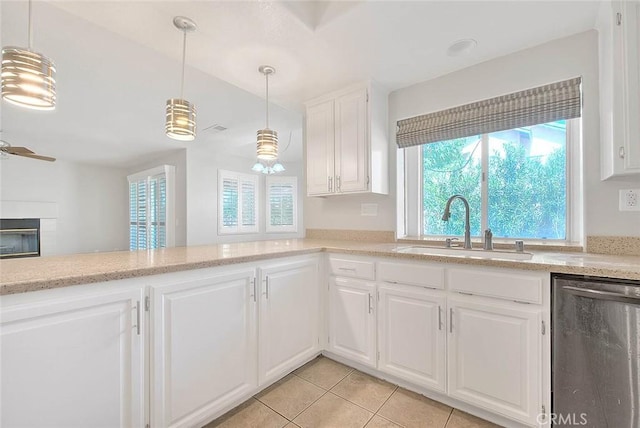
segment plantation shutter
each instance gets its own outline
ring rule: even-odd
[[[169,192],[168,175],[173,176],[174,166],[166,165],[129,176],[129,192],[130,250],[149,249],[155,249],[171,246],[169,240],[169,218],[172,214],[169,205]]]
[[[222,186],[223,188],[222,194],[223,206],[223,227],[238,227],[238,183],[237,179],[228,178],[224,178]]]
[[[296,177],[267,177],[267,232],[293,232],[297,231],[297,181]]]
[[[257,191],[258,180],[256,176],[221,170],[219,172],[219,189],[220,193],[219,202],[219,209],[221,213],[219,224],[219,233],[223,234],[236,233],[252,233],[258,231]]]
[[[482,101],[398,121],[398,129],[396,137],[398,148],[404,148],[429,143],[449,140],[556,121],[580,117],[582,104],[581,91],[581,78],[578,77]]]
[[[256,202],[256,182],[252,180],[242,180],[242,207],[241,211],[242,215],[242,227],[257,227]]]

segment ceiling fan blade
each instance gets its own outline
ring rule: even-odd
[[[8,152],[14,155],[26,157],[41,160],[52,162],[56,160],[56,158],[45,156],[34,154],[33,152],[27,153],[14,153]]]
[[[2,150],[7,153],[19,155],[24,154],[33,154],[34,152],[29,149],[25,147],[20,147],[8,146],[10,147],[6,147]]]

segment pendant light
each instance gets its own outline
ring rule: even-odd
[[[183,98],[186,49],[186,38],[188,32],[192,32],[196,30],[196,23],[187,17],[178,16],[173,19],[174,26],[179,30],[183,32],[183,45],[182,68],[180,98],[172,98],[166,101],[166,121],[165,130],[168,137],[176,140],[187,141],[191,141],[195,139],[196,133],[196,110],[194,105]]]
[[[55,78],[56,70],[53,61],[45,56],[32,50],[32,0],[28,1],[28,48],[24,48],[8,46],[2,48],[1,79],[1,88],[2,98],[12,104],[36,110],[55,110],[56,98],[56,83]]]
[[[258,70],[265,76],[266,84],[266,128],[257,131],[257,156],[259,160],[269,161],[277,159],[278,155],[278,140],[277,131],[269,129],[269,96],[268,87],[269,75],[274,74],[276,69],[267,65],[261,65]]]

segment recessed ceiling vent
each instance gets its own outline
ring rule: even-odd
[[[228,128],[218,124],[215,124],[204,128],[202,132],[209,133],[214,133],[221,132],[227,130],[227,129]]]

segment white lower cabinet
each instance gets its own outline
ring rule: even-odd
[[[493,301],[473,296],[461,296],[448,298],[449,324],[448,351],[448,395],[527,424],[538,425],[536,419],[541,410],[541,333],[541,309],[531,305]]]
[[[247,268],[236,272],[220,273],[212,270],[196,279],[151,287],[152,308],[151,377],[151,427],[198,426],[218,410],[245,396],[257,387],[257,341],[256,326],[257,302],[254,268]]]
[[[276,263],[260,267],[261,277],[259,340],[259,381],[260,385],[273,381],[294,369],[317,353],[319,349],[319,311],[318,264],[317,259],[290,263]]]
[[[378,366],[380,370],[419,385],[441,392],[446,392],[446,327],[445,322],[446,300],[444,292],[397,284],[397,285],[379,285],[378,323],[379,349],[380,355]]]
[[[329,336],[328,347],[331,352],[362,364],[374,367],[376,366],[376,332],[375,299],[376,287],[375,283],[352,279],[331,277],[329,288]]]
[[[141,306],[144,302],[143,286],[117,291],[106,291],[94,284],[95,293],[88,293],[75,287],[3,297],[0,319],[0,370],[1,376],[0,427],[141,427],[145,425],[144,397],[144,329]]]

